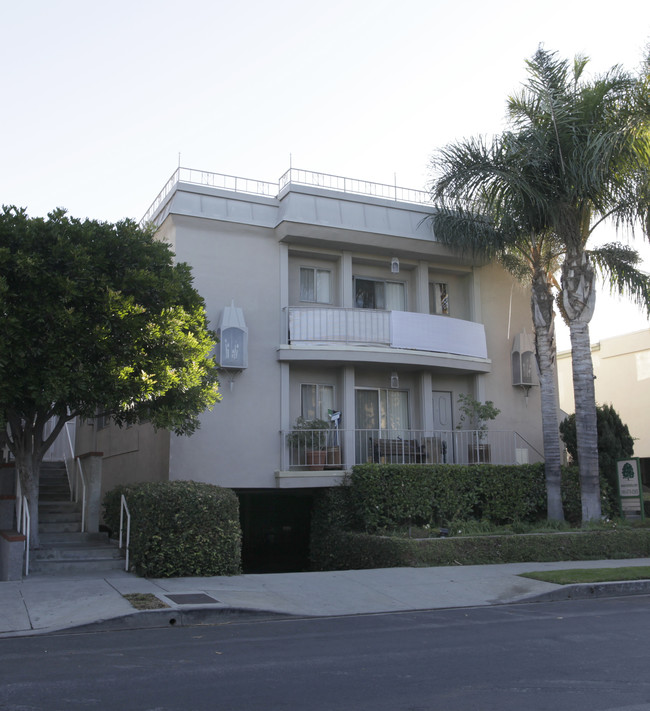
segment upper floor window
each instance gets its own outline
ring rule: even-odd
[[[384,310],[395,310],[402,311],[406,310],[406,304],[405,287],[405,283],[355,277],[355,307],[362,308]]]
[[[300,267],[300,300],[307,302],[324,303],[328,304],[331,303],[331,271],[323,269],[308,267]]]
[[[448,287],[447,283],[442,283],[438,282],[429,284],[429,299],[430,313],[440,315],[449,315],[449,300]]]

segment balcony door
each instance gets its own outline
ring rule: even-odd
[[[434,437],[427,443],[428,451],[428,460],[432,463],[454,463],[454,455],[453,419],[452,398],[452,393],[447,391],[432,391],[433,409],[433,419]]]
[[[355,417],[357,462],[373,461],[373,445],[379,438],[400,439],[409,439],[409,431],[410,427],[409,414],[408,391],[385,389],[374,389],[358,388],[355,393]]]

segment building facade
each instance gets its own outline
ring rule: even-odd
[[[79,428],[77,451],[103,451],[103,489],[128,481],[191,479],[233,488],[240,496],[246,550],[251,560],[293,555],[304,548],[312,495],[320,488],[338,484],[352,464],[370,461],[405,463],[532,462],[541,459],[542,446],[539,389],[530,373],[522,383],[521,355],[512,348],[532,332],[529,292],[499,267],[458,256],[436,241],[429,218],[433,212],[426,193],[292,169],[274,184],[178,168],[147,214],[179,259],[192,265],[195,286],[205,299],[211,328],[219,329],[222,401],[201,417],[202,428],[189,439],[143,426],[121,430],[101,421]],[[481,401],[492,400],[500,412],[484,434],[469,420],[459,430],[461,393]]]
[[[596,400],[599,405],[606,404],[612,405],[628,428],[634,440],[634,456],[641,459],[644,483],[650,487],[650,419],[647,404],[650,400],[650,328],[640,331],[605,339],[592,345],[591,349],[595,380],[595,388]],[[571,351],[558,353],[557,363],[560,403],[562,410],[569,414],[575,412],[572,371]]]

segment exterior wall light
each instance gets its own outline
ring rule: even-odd
[[[399,273],[400,269],[399,259],[397,257],[393,257],[391,261],[391,273],[395,274]]]

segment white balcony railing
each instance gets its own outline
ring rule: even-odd
[[[489,464],[509,465],[542,462],[544,456],[515,431],[492,431],[460,430],[444,431],[363,429],[343,430],[290,430],[281,432],[282,450],[282,470],[343,470],[360,463],[413,464]]]
[[[327,307],[323,308],[303,307],[288,307],[288,340],[292,344],[340,343],[353,344],[367,344],[466,356],[487,359],[487,352],[485,330],[483,324],[441,316],[399,311],[384,311],[364,309]]]

